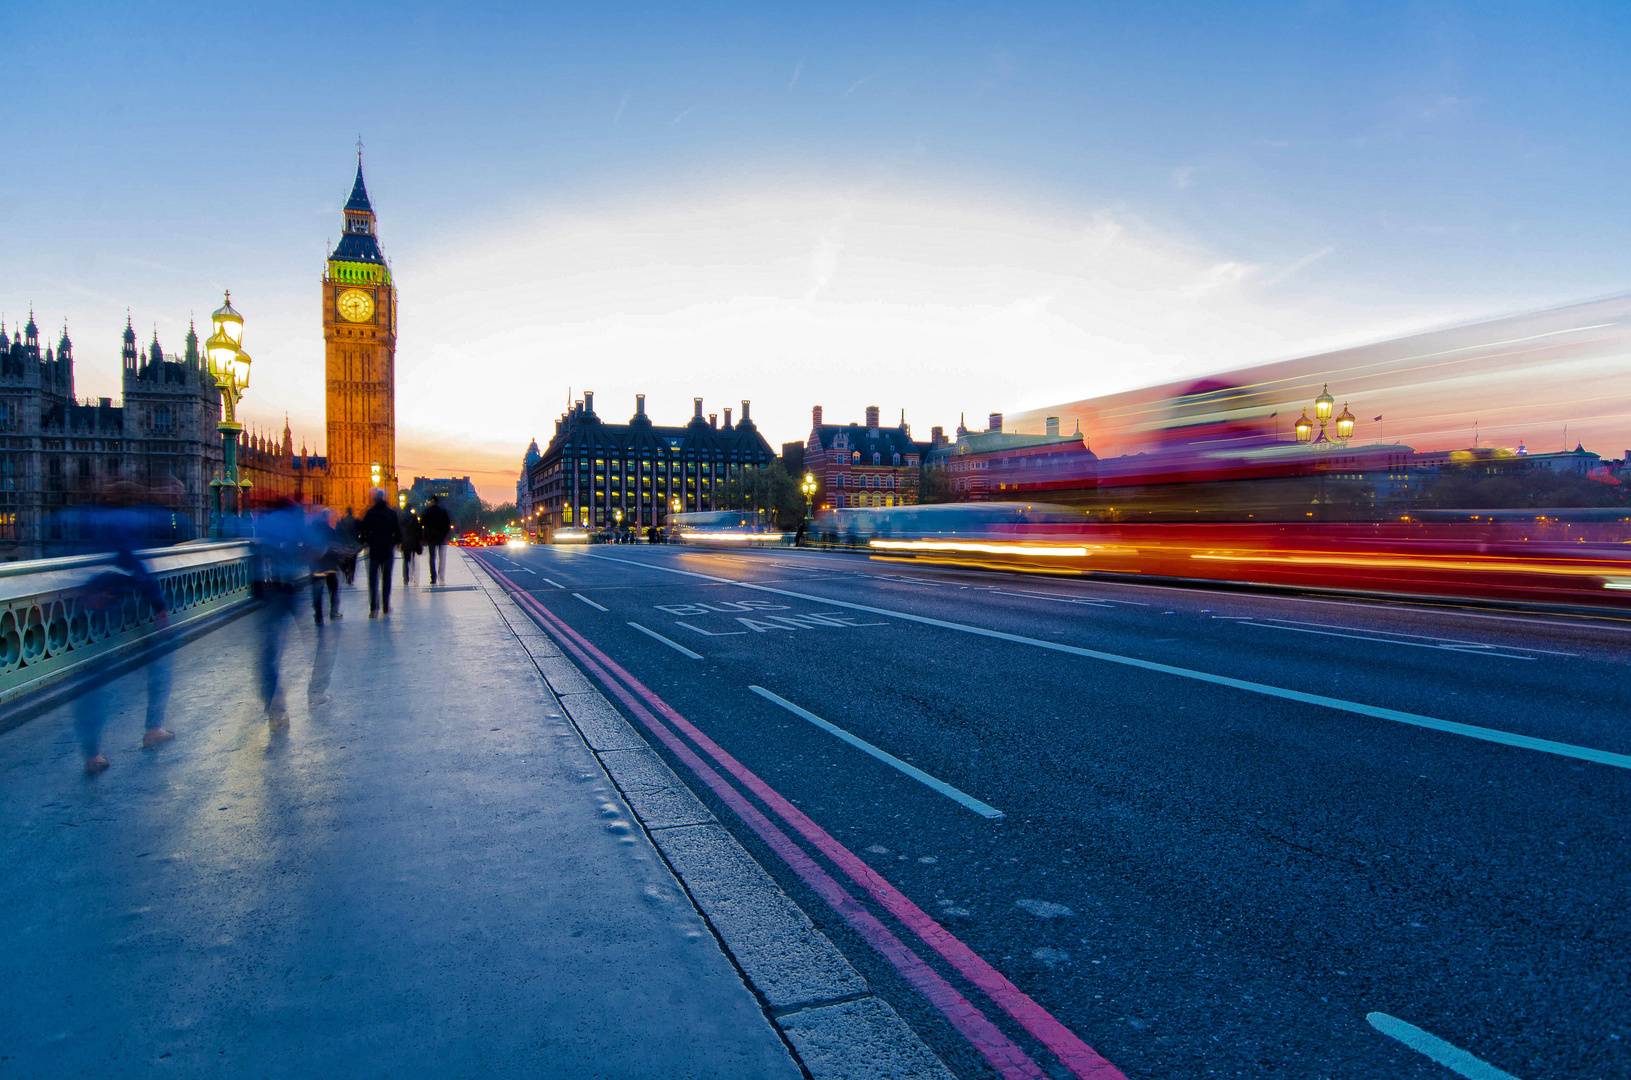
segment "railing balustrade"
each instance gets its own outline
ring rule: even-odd
[[[112,611],[94,610],[84,603],[84,586],[113,563],[113,555],[105,554],[34,560],[0,565],[0,704],[86,669],[88,665],[134,649],[161,630],[178,628],[251,600],[259,559],[254,544],[242,541],[188,543],[138,553],[159,585],[170,615],[161,625],[151,604],[131,598]]]

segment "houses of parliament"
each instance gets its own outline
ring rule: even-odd
[[[73,344],[65,326],[55,347],[42,344],[32,311],[23,328],[0,326],[0,560],[59,554],[68,547],[61,510],[93,500],[113,482],[132,482],[148,500],[172,511],[178,535],[205,535],[212,507],[211,483],[222,469],[221,396],[202,355],[197,330],[190,326],[181,350],[167,353],[156,338],[142,346],[128,317],[122,344],[122,400],[81,401],[75,393]],[[310,454],[285,423],[281,435],[241,432],[237,459],[250,504],[278,497],[362,511],[376,474],[393,503],[396,492],[394,386],[396,292],[378,242],[375,218],[359,162],[341,240],[330,253],[321,281],[325,346],[327,455]]]

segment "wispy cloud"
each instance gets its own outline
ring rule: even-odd
[[[805,61],[802,57],[796,65],[787,87],[787,92],[791,93],[800,78]]]
[[[861,86],[871,80],[873,74],[869,74],[859,79],[849,86],[844,96],[848,96]]]
[[[1197,281],[1179,290],[1179,295],[1187,297],[1203,297],[1224,288],[1237,284],[1252,272],[1252,267],[1248,264],[1235,261],[1226,261],[1214,265],[1206,269]]]
[[[696,109],[695,105],[679,113],[671,122],[669,126],[673,127]]]
[[[1333,245],[1326,245],[1307,254],[1263,279],[1262,284],[1266,286],[1277,284],[1296,274],[1310,265],[1330,254],[1336,249]]]
[[[613,121],[613,125],[616,126],[619,120],[631,98],[633,92],[625,92],[617,109]]]

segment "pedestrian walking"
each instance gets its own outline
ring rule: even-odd
[[[137,552],[153,545],[153,516],[139,507],[125,506],[80,509],[75,516],[82,549],[112,553],[112,568],[94,575],[76,597],[80,612],[87,617],[122,619],[129,605],[150,607],[155,617],[155,634],[162,632],[167,619],[167,608],[161,588]],[[91,685],[75,700],[75,724],[87,777],[106,770],[111,763],[102,752],[102,735],[111,707],[108,687],[113,678],[105,661],[91,672]],[[147,684],[146,718],[142,747],[152,748],[174,737],[163,725],[171,686],[171,669],[169,652],[161,650],[144,664]]]
[[[402,573],[404,587],[408,586],[412,578],[416,583],[415,558],[421,551],[423,546],[423,532],[418,516],[411,510],[404,508],[398,514],[399,527],[401,532],[401,548],[403,560]]]
[[[431,585],[436,585],[439,579],[445,580],[445,557],[446,545],[451,532],[451,520],[446,510],[441,505],[435,495],[429,497],[429,502],[420,519],[427,555]]]
[[[401,540],[401,532],[396,513],[387,504],[384,491],[377,488],[373,490],[373,502],[361,520],[360,538],[367,551],[369,563],[368,574],[371,619],[390,612],[391,573],[395,547]]]
[[[261,565],[260,588],[263,604],[260,615],[259,655],[257,669],[259,690],[269,727],[279,729],[287,725],[288,711],[281,683],[280,659],[286,630],[294,615],[298,594],[309,585],[311,554],[306,517],[300,506],[286,496],[274,501],[256,517],[255,532]]]
[[[328,615],[331,620],[340,618],[339,603],[339,580],[342,563],[346,556],[346,542],[332,522],[333,512],[320,506],[311,517],[308,528],[308,543],[311,565],[311,593],[314,621],[320,627],[324,621],[324,591],[328,596]]]
[[[336,530],[349,547],[349,552],[343,559],[341,566],[348,586],[354,583],[357,560],[361,545],[361,521],[354,515],[353,508],[347,507],[344,515],[336,526]]]

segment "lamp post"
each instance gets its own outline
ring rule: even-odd
[[[218,425],[223,451],[222,477],[211,481],[213,500],[210,533],[213,538],[240,534],[242,484],[239,476],[237,452],[242,425],[235,419],[235,409],[248,385],[251,359],[241,348],[243,317],[230,305],[230,293],[226,291],[224,304],[212,314],[213,332],[204,345],[210,373],[220,392],[223,406],[223,416]],[[223,506],[223,491],[229,487],[232,492],[230,511]],[[226,513],[230,513],[232,525],[227,525]]]
[[[376,461],[370,464],[371,476],[371,488],[380,488],[382,473],[380,464]]]
[[[806,471],[801,484],[801,489],[806,501],[806,522],[810,518],[812,511],[812,502],[818,486],[812,472]]]

